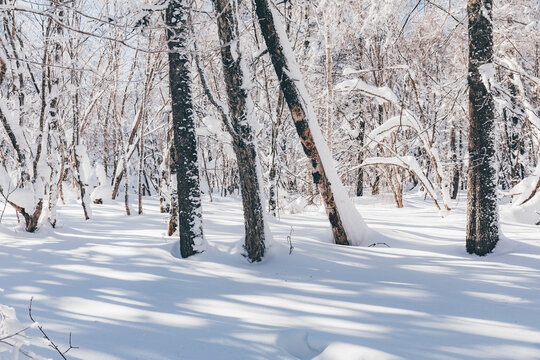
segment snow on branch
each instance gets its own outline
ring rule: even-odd
[[[356,78],[357,79],[352,79],[343,81],[335,86],[334,89],[336,91],[348,92],[355,91],[360,91],[360,92],[373,97],[384,103],[385,102],[389,102],[395,104],[399,104],[399,101],[397,97],[391,89],[385,86],[383,87],[378,87],[370,85],[360,79]]]
[[[430,180],[426,177],[422,171],[420,166],[417,161],[413,156],[396,156],[392,157],[373,157],[365,159],[360,165],[361,167],[368,166],[373,166],[390,165],[399,167],[404,169],[408,171],[420,181],[432,199],[433,199],[434,203],[439,210],[441,210],[440,206],[437,200],[435,189]]]
[[[418,122],[416,118],[412,116],[408,111],[403,114],[398,116],[393,117],[389,119],[378,127],[371,131],[368,136],[369,140],[366,146],[373,148],[381,142],[386,137],[393,131],[398,130],[402,127],[413,128],[419,135],[423,131]]]

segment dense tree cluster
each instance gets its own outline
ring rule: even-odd
[[[164,212],[171,213],[170,236],[180,227],[183,257],[204,249],[200,194],[243,194],[247,255],[252,262],[262,259],[268,234],[264,218],[266,211],[275,216],[297,199],[323,203],[337,244],[362,244],[366,228],[347,197],[390,193],[398,207],[403,207],[403,194],[417,187],[433,200],[436,209],[447,211],[460,190],[469,190],[468,251],[484,254],[491,251],[498,237],[496,202],[505,194],[517,205],[526,206],[540,197],[540,6],[536,0],[405,1],[343,0],[339,2],[298,0],[288,2],[221,0],[118,1],[4,0],[0,2],[0,190],[3,200],[15,208],[30,233],[46,222],[54,227],[57,221],[56,208],[73,196],[82,203],[81,215],[90,220],[92,206],[123,196],[127,215],[131,214],[129,195],[137,195],[141,214],[145,195],[158,195]],[[475,248],[475,236],[494,234],[480,250]],[[477,187],[491,182],[491,188]]]

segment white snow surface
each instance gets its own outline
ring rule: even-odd
[[[125,216],[122,200],[95,207],[92,220],[83,220],[80,206],[75,201],[57,209],[63,226],[54,229],[47,227],[34,234],[19,231],[13,210],[8,208],[0,225],[0,303],[15,309],[20,323],[28,325],[27,309],[30,298],[34,297],[33,314],[50,336],[62,349],[66,349],[71,331],[74,348],[68,354],[70,359],[130,360],[183,359],[328,359],[540,359],[540,353],[540,285],[540,252],[539,227],[518,222],[510,215],[516,210],[510,205],[502,205],[502,232],[506,235],[491,255],[481,258],[465,253],[465,195],[461,193],[450,214],[442,218],[420,194],[408,194],[403,210],[387,204],[380,205],[375,197],[358,198],[355,202],[368,224],[378,235],[375,247],[348,247],[332,244],[331,230],[322,208],[272,220],[270,225],[275,241],[270,255],[262,263],[250,264],[240,254],[243,228],[240,198],[214,196],[214,202],[204,201],[204,232],[209,245],[206,252],[187,259],[174,258],[170,251],[177,239],[166,237],[167,214],[160,214],[158,199],[145,199],[144,215]],[[22,347],[48,358],[57,358],[51,349],[30,344]],[[293,252],[289,255],[287,239],[292,227]],[[36,329],[29,329],[26,334],[34,338],[40,336]]]

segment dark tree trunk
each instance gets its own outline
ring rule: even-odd
[[[496,168],[495,163],[494,106],[492,94],[482,79],[481,71],[489,70],[489,66],[493,59],[492,6],[492,0],[469,0],[467,9],[469,22],[469,73],[468,77],[469,93],[469,160],[466,247],[468,252],[482,256],[492,252],[499,239]]]
[[[451,199],[456,199],[459,191],[460,175],[457,151],[458,151],[457,147],[456,130],[455,124],[451,125],[450,139],[450,143],[452,163],[452,170],[453,174],[452,179],[452,188]]]
[[[334,199],[334,195],[313,136],[310,121],[317,123],[316,119],[309,119],[310,114],[305,100],[301,96],[301,91],[296,81],[301,79],[294,79],[290,73],[290,64],[296,60],[287,57],[293,54],[285,54],[283,44],[277,31],[274,17],[267,0],[255,0],[256,11],[261,31],[263,36],[284,96],[289,108],[304,151],[310,162],[313,179],[318,188],[325,205],[332,229],[334,240],[336,244],[346,245],[350,244],[343,226],[341,217]]]
[[[181,256],[185,258],[197,252],[196,245],[201,245],[203,241],[201,199],[200,195],[196,140],[192,103],[191,84],[187,45],[188,25],[187,21],[189,8],[186,0],[170,0],[166,13],[166,21],[168,28],[167,34],[169,53],[169,76],[172,105],[173,133],[173,142],[175,150],[176,181],[178,198],[178,226],[180,238],[180,248]]]
[[[359,167],[358,170],[357,175],[356,192],[356,196],[363,196],[364,180],[364,171],[363,167]],[[359,131],[357,139],[361,148],[363,148],[364,144],[365,130],[365,121],[361,120],[359,127]],[[358,163],[362,165],[363,159],[363,149],[358,154]]]
[[[178,224],[178,196],[176,182],[177,184],[177,171],[176,173],[177,166],[176,164],[177,160],[176,151],[173,144],[170,149],[169,163],[170,169],[170,199],[168,211],[169,213],[168,232],[168,236],[172,236],[176,232]]]
[[[219,36],[221,43],[221,55],[228,98],[230,128],[228,128],[233,140],[233,146],[236,156],[238,166],[245,224],[245,247],[248,257],[252,262],[261,260],[265,252],[265,240],[264,213],[260,191],[262,184],[257,172],[258,161],[253,132],[251,125],[251,119],[255,114],[249,96],[245,79],[247,75],[240,48],[237,19],[235,13],[234,4],[227,0],[214,0],[216,10]]]

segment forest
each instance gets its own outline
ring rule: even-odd
[[[36,359],[536,359],[540,358],[540,327],[535,314],[540,309],[540,0],[134,0],[0,0],[0,360],[27,358]]]

